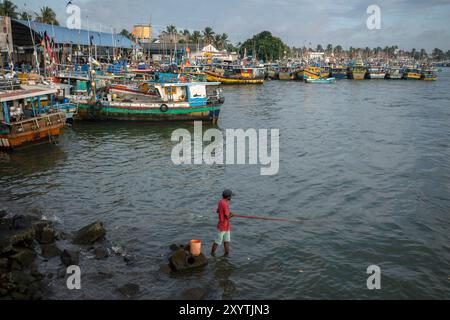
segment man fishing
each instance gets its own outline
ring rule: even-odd
[[[219,202],[217,211],[219,220],[217,226],[218,231],[216,239],[212,246],[211,255],[215,256],[217,249],[222,243],[224,244],[225,256],[229,256],[230,246],[230,231],[231,227],[230,222],[230,218],[234,216],[229,209],[229,203],[231,200],[233,194],[231,190],[228,189],[223,191],[222,198]]]

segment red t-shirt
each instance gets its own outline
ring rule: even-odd
[[[218,217],[219,221],[217,227],[220,232],[230,231],[231,226],[230,225],[230,212],[227,200],[223,199],[221,199],[218,204],[218,210],[217,208]]]

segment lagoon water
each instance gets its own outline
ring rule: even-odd
[[[450,298],[450,70],[443,70],[437,82],[411,81],[340,81],[332,85],[317,85],[294,82],[269,81],[263,86],[232,86],[223,88],[226,98],[218,126],[222,130],[230,128],[280,129],[280,170],[276,176],[260,176],[260,166],[174,166],[170,157],[173,144],[170,139],[172,131],[180,127],[192,130],[192,124],[158,125],[107,123],[79,123],[67,129],[57,145],[44,145],[8,153],[0,153],[0,204],[12,213],[34,210],[57,222],[58,228],[70,232],[98,219],[106,222],[108,245],[135,258],[128,265],[119,254],[99,262],[87,248],[81,254],[82,290],[69,291],[65,285],[64,272],[57,258],[43,263],[44,267],[55,275],[50,281],[48,298],[77,299],[124,298],[115,289],[127,283],[140,284],[139,299],[183,299],[182,292],[191,288],[203,288],[207,299],[284,299],[335,298],[339,299]],[[232,221],[231,257],[211,259],[205,270],[179,275],[168,274],[163,271],[171,243],[186,243],[189,239],[198,238],[203,241],[203,250],[207,253],[215,236],[216,206],[222,190],[227,187],[237,193],[231,204],[232,211],[243,214],[307,220],[293,223],[236,219]],[[381,267],[381,290],[367,290],[367,270],[371,264]]]

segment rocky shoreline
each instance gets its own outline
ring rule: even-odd
[[[106,229],[101,221],[97,221],[75,232],[72,236],[56,229],[54,222],[42,219],[36,215],[17,215],[11,216],[5,211],[0,211],[0,299],[27,300],[36,300],[45,298],[47,282],[53,275],[49,274],[45,275],[39,267],[39,260],[46,260],[59,257],[62,266],[78,265],[81,247],[74,249],[74,245],[79,246],[93,245],[105,239]],[[93,248],[96,258],[103,259],[109,256],[109,251],[101,245]],[[66,240],[70,240],[73,245],[69,247]]]

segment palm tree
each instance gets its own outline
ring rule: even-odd
[[[319,52],[323,52],[323,48],[321,44],[320,44],[318,45],[317,46],[316,51]]]
[[[6,16],[15,19],[17,19],[18,15],[16,11],[17,10],[17,6],[9,0],[4,0],[0,5],[0,16]]]
[[[326,50],[327,54],[331,54],[333,52],[333,48],[332,44],[328,44]]]
[[[423,59],[428,57],[427,53],[425,49],[421,49],[420,52],[420,58]]]
[[[337,45],[334,49],[334,53],[337,55],[340,55],[342,53],[343,49],[341,45]]]
[[[220,50],[222,49],[222,38],[220,34],[216,34],[214,37],[213,43],[216,48]]]
[[[214,35],[215,33],[211,27],[206,27],[203,32],[203,38],[205,42],[206,43],[211,44],[214,40]]]
[[[442,50],[438,48],[434,48],[432,52],[432,57],[436,60],[442,60],[444,54]]]
[[[351,45],[349,49],[349,53],[351,60],[353,57],[354,49]]]
[[[32,20],[32,15],[24,11],[19,14],[19,18],[22,20]]]
[[[176,34],[177,33],[177,29],[176,26],[172,25],[170,25],[166,27],[166,31],[163,32],[170,35]]]
[[[200,31],[194,31],[190,36],[190,42],[194,43],[198,43],[200,41],[202,37]]]
[[[37,18],[36,20],[41,23],[57,25],[58,27],[59,23],[56,19],[56,15],[54,11],[50,8],[51,7],[45,6],[40,9],[40,14]]]
[[[371,54],[371,49],[368,47],[367,46],[364,50],[364,54],[365,58],[368,58]]]
[[[221,40],[223,48],[224,48],[228,45],[229,41],[228,38],[228,34],[224,33],[221,36]]]

